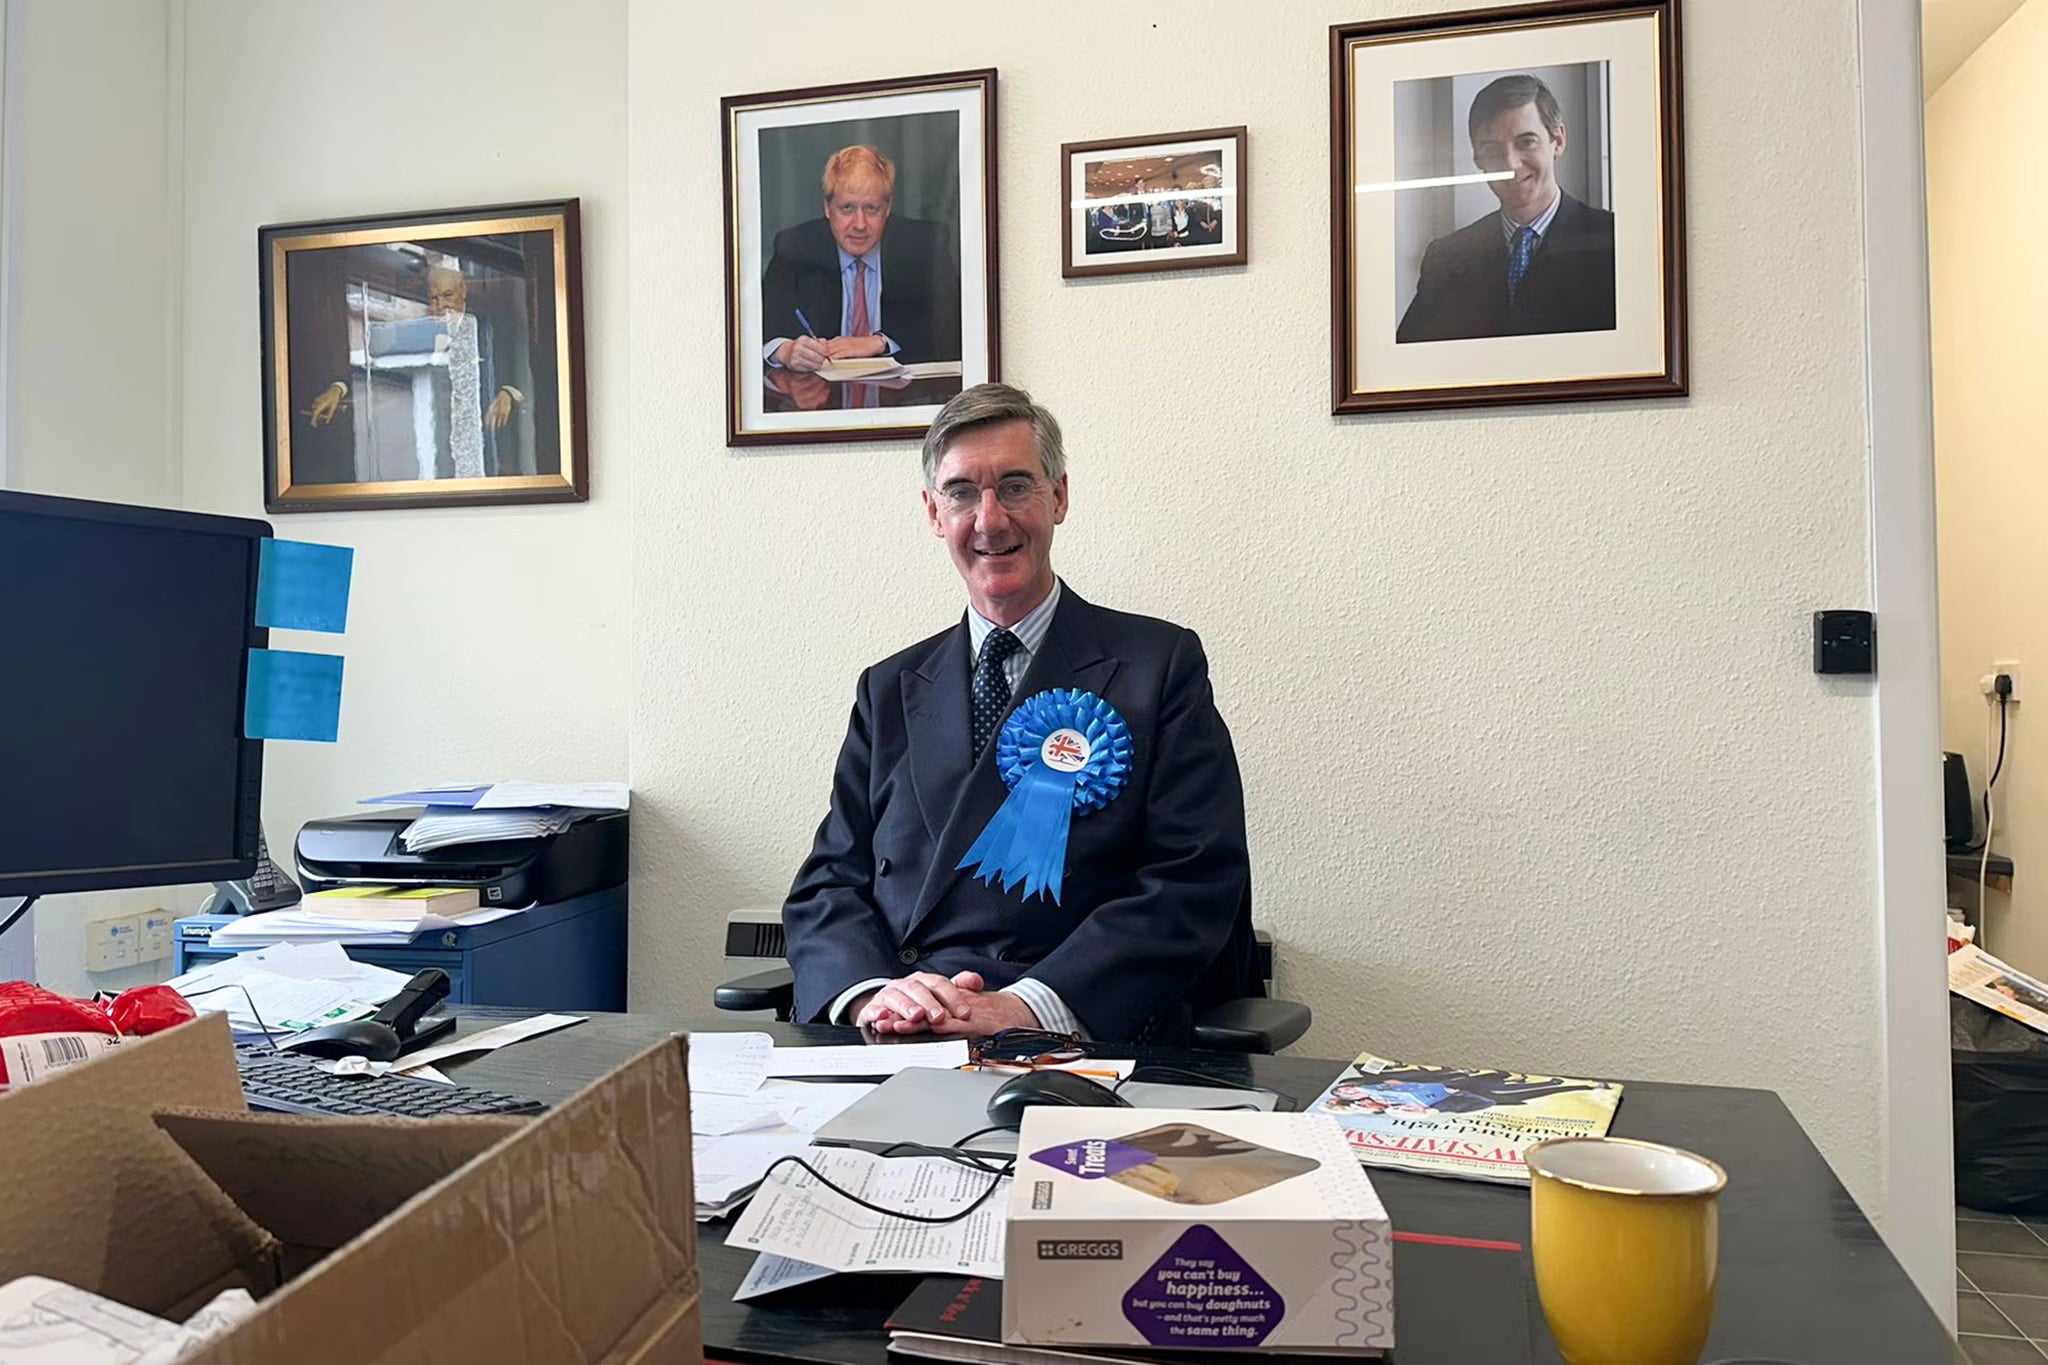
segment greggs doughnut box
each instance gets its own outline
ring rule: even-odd
[[[1370,1355],[1394,1347],[1391,1229],[1385,1209],[1334,1120],[1321,1114],[1039,1107],[1025,1111],[1007,1214],[1003,1340],[1021,1344]]]

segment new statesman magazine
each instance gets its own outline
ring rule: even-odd
[[[1311,1110],[1335,1117],[1361,1164],[1437,1175],[1520,1184],[1530,1180],[1523,1154],[1536,1142],[1551,1138],[1606,1135],[1623,1091],[1618,1083],[1394,1062],[1368,1052],[1360,1055],[1315,1102]]]

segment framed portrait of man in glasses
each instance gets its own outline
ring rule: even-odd
[[[945,401],[968,386],[997,378],[994,69],[728,97],[722,103],[725,172],[728,444],[741,445],[915,438]]]

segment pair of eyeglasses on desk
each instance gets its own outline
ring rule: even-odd
[[[1019,1069],[1065,1066],[1094,1056],[1088,1044],[1077,1036],[1044,1030],[1016,1028],[1003,1030],[970,1043],[970,1065]]]
[[[1090,1044],[1078,1036],[1037,1029],[1005,1029],[984,1039],[971,1042],[967,1070],[1019,1073],[1039,1069],[1061,1069],[1104,1081],[1117,1081],[1128,1073],[1132,1064],[1105,1062],[1098,1067],[1082,1065],[1096,1055]]]

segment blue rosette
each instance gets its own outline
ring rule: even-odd
[[[1051,689],[1026,699],[1011,713],[997,739],[997,771],[1012,791],[956,868],[975,870],[976,877],[991,886],[999,877],[1006,892],[1022,882],[1024,900],[1047,894],[1057,904],[1061,901],[1063,871],[1072,819],[1108,805],[1124,788],[1131,770],[1132,742],[1128,726],[1114,708],[1094,694],[1074,689]]]

